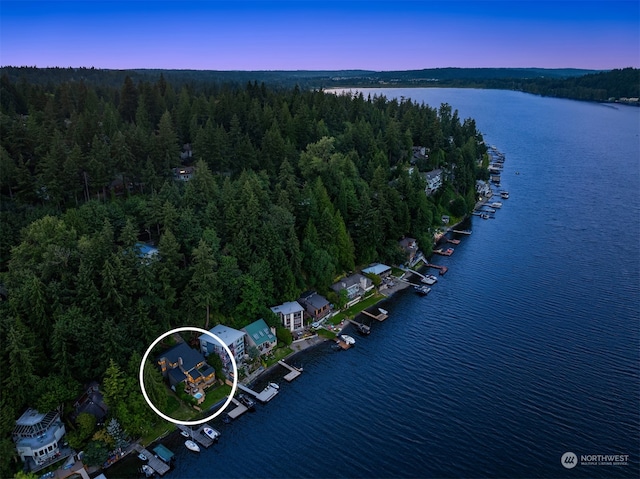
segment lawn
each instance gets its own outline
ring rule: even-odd
[[[273,355],[265,360],[268,367],[276,363],[280,360],[290,355],[293,351],[290,347],[281,347],[283,348],[278,348],[273,351]]]
[[[386,297],[378,293],[370,296],[366,298],[347,309],[339,313],[334,316],[330,320],[332,324],[339,324],[343,319],[347,318],[352,319],[363,310],[375,304]]]
[[[212,406],[218,402],[226,398],[230,395],[231,391],[231,386],[224,384],[214,388],[209,389],[205,391],[206,395],[205,399],[199,406],[203,411],[207,411]]]

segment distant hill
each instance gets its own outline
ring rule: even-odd
[[[56,83],[68,81],[82,81],[88,84],[106,86],[121,86],[128,75],[135,82],[155,81],[162,75],[175,86],[186,84],[196,87],[208,88],[213,85],[232,84],[244,85],[249,82],[264,83],[273,87],[290,88],[297,85],[301,89],[386,86],[483,88],[517,90],[543,95],[595,101],[606,101],[611,98],[637,98],[640,94],[640,70],[632,68],[610,70],[523,68],[441,68],[399,71],[343,70],[251,71],[177,70],[145,69],[121,70],[106,70],[90,68],[63,68],[1,67],[0,74],[6,75],[12,84],[21,81],[36,84]]]

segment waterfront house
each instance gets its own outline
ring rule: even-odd
[[[246,333],[220,324],[209,330],[213,334],[217,337],[228,347],[236,361],[238,368],[244,362],[245,354],[245,341]],[[208,335],[204,334],[199,337],[202,355],[208,356],[213,353],[217,354],[221,359],[224,367],[227,372],[232,372],[231,360],[226,351],[219,342]]]
[[[330,288],[338,294],[340,294],[342,290],[346,290],[347,294],[347,306],[357,303],[363,296],[367,292],[374,288],[374,286],[370,278],[358,273],[346,277],[332,285]]]
[[[265,355],[270,353],[277,344],[277,340],[275,332],[267,326],[266,322],[262,319],[260,319],[243,328],[246,333],[247,341],[249,345],[254,347],[258,350],[260,355]]]
[[[325,318],[331,311],[331,307],[329,301],[323,296],[314,291],[309,291],[302,294],[300,298],[296,301],[305,308],[305,310],[314,321]]]
[[[427,196],[429,196],[436,192],[442,185],[443,181],[443,174],[442,169],[437,169],[424,173],[424,176],[426,181],[425,192]]]
[[[28,408],[16,422],[12,435],[18,454],[28,470],[35,472],[71,455],[73,451],[67,447],[62,447],[61,441],[66,432],[58,411],[53,411],[46,413],[40,413],[36,410]]]
[[[301,304],[296,301],[288,302],[269,308],[277,315],[278,315],[283,325],[292,332],[303,328],[303,320],[305,308]]]
[[[207,364],[205,359],[201,353],[190,347],[185,343],[181,343],[159,355],[157,359],[159,365],[163,376],[169,381],[170,386],[175,387],[177,384],[185,382],[186,390],[188,391],[206,387],[212,384],[215,380],[215,370]]]
[[[476,191],[480,196],[485,197],[490,197],[492,196],[492,192],[490,184],[486,181],[481,180],[477,180],[476,183]]]

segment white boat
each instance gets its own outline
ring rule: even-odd
[[[501,191],[500,194],[501,198],[506,199],[510,198],[509,197],[509,192],[507,191]]]
[[[385,315],[388,315],[388,311],[382,308],[378,308],[379,312]]]
[[[346,335],[341,335],[340,338],[346,343],[350,345],[354,345],[355,344],[355,340],[353,337]]]
[[[143,453],[139,453],[138,456],[138,458],[142,461],[147,461],[148,458]]]
[[[269,388],[270,387],[276,390],[279,390],[279,386],[278,384],[274,382],[270,382],[269,384]]]
[[[208,427],[204,427],[203,430],[204,434],[206,435],[213,440],[217,440],[219,438],[220,434],[218,431],[212,428]]]
[[[194,452],[200,452],[200,448],[195,442],[191,440],[187,440],[186,442],[185,440],[185,445],[187,448],[188,449]]]
[[[183,437],[188,438],[190,437],[189,433],[183,430],[181,430],[180,433]]]
[[[419,294],[423,296],[426,296],[431,290],[432,289],[427,286],[414,285],[414,290]]]
[[[435,284],[438,280],[437,279],[434,275],[426,275],[422,278],[421,282],[427,284],[427,285],[431,285]]]
[[[493,202],[489,205],[493,208],[499,209],[504,205],[500,202]]]
[[[142,467],[142,471],[145,475],[147,477],[151,477],[155,474],[155,470],[153,468],[146,464],[145,463]]]

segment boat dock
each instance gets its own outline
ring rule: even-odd
[[[444,275],[448,270],[449,269],[445,266],[428,263],[426,263],[425,266],[436,269],[438,269],[440,275]]]
[[[269,401],[278,394],[278,390],[268,385],[263,391],[259,393],[239,383],[237,388],[255,397],[259,402],[265,403]]]
[[[142,453],[146,456],[148,460],[147,464],[157,472],[161,476],[168,472],[170,468],[170,466],[155,455],[144,448],[139,444],[137,443],[133,445],[133,449],[138,453]]]
[[[451,231],[454,233],[465,235],[471,235],[472,233],[472,231],[470,230],[457,230],[455,229]]]
[[[247,407],[234,398],[233,397],[231,401],[236,407],[227,413],[227,414],[231,419],[235,419],[248,410]]]
[[[351,319],[347,319],[347,321],[357,327],[361,334],[369,334],[370,332],[370,326],[364,324]]]
[[[302,373],[301,369],[296,368],[286,363],[282,360],[279,360],[278,363],[279,364],[287,369],[290,371],[287,375],[283,376],[286,381],[290,382],[296,378]]]
[[[338,336],[333,340],[337,343],[338,346],[344,350],[346,350],[350,348],[351,346],[352,345],[343,340]]]
[[[362,310],[361,313],[366,315],[381,322],[388,318],[388,314],[387,314],[380,312],[380,314],[376,315],[373,314],[366,310]]]
[[[201,445],[206,448],[210,447],[214,442],[212,438],[203,433],[204,428],[208,427],[212,429],[210,425],[206,424],[202,424],[195,430],[187,426],[183,425],[176,425],[180,430],[184,431],[189,434],[192,439]]]

